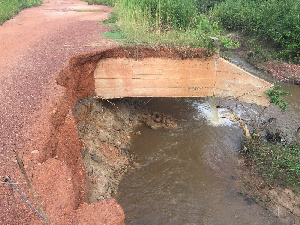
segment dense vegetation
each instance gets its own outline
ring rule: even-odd
[[[109,37],[125,37],[127,42],[134,44],[163,45],[188,46],[199,47],[205,47],[209,50],[215,50],[214,43],[211,37],[219,37],[220,32],[220,28],[217,23],[213,23],[209,21],[206,15],[200,13],[199,9],[206,11],[213,6],[213,2],[218,2],[219,1],[197,0],[187,0],[183,1],[177,0],[105,0],[104,3],[106,4],[115,6],[115,14],[113,17],[116,21],[115,29],[113,33],[108,33]],[[85,0],[89,2],[97,2],[102,3],[104,0]],[[224,41],[228,44],[228,39]],[[118,32],[119,32],[123,35],[121,36]]]
[[[274,47],[279,49],[278,58],[279,58],[300,62],[300,0],[267,0],[226,0],[215,6],[211,13],[211,18],[221,23],[226,29],[230,30],[239,31],[245,34],[254,36],[261,40],[272,43]]]
[[[213,36],[219,36],[221,31],[221,26],[229,31],[237,31],[254,39],[260,41],[267,43],[275,50],[278,59],[282,59],[299,63],[300,59],[300,1],[296,0],[288,0],[284,1],[278,0],[184,0],[84,0],[90,3],[106,4],[115,6],[115,11],[117,15],[117,26],[126,38],[135,43],[146,43],[152,45],[156,43],[165,44],[211,47],[212,44],[208,37]],[[253,45],[254,50],[261,49],[261,47],[254,44],[252,39],[248,46]],[[223,41],[228,43],[228,39]]]
[[[7,20],[11,18],[24,8],[28,8],[28,7],[40,5],[43,1],[44,0],[0,0],[0,25]]]
[[[249,164],[252,165],[253,172],[261,174],[270,185],[278,184],[286,188],[292,188],[300,194],[300,146],[298,142],[284,144],[280,143],[280,140],[273,139],[273,141],[266,142],[262,137],[258,136],[253,136],[253,139],[248,139],[245,143],[245,145],[248,150],[245,155],[246,158]]]
[[[198,13],[194,0],[180,1],[176,0],[122,0],[116,4],[115,9],[119,19],[117,23],[121,31],[130,42],[137,43],[154,45],[158,45],[158,44],[187,46],[206,47],[211,51],[213,47],[213,43],[209,36],[217,36],[219,28],[218,28],[217,24],[212,25],[205,15]]]

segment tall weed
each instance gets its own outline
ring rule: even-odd
[[[196,47],[205,47],[209,48],[209,51],[214,50],[214,46],[213,41],[208,37],[218,35],[219,29],[217,24],[212,24],[204,14],[199,14],[196,5],[196,0],[119,0],[115,6],[115,11],[118,17],[117,25],[126,38],[132,43],[138,44],[161,45],[189,46]]]
[[[222,1],[225,1],[223,0],[196,0],[196,6],[199,12],[201,13],[205,13],[205,14],[211,9],[218,3]]]
[[[225,0],[216,6],[211,12],[211,18],[218,22],[226,28],[230,30],[242,31],[244,34],[255,36],[265,41],[273,43],[273,46],[279,49],[278,57],[293,61],[300,63],[300,0],[287,0],[283,1],[279,0],[267,0],[269,1],[261,0]]]

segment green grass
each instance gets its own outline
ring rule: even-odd
[[[295,63],[300,63],[300,0],[267,0],[225,0],[215,6],[210,14],[211,18],[218,22],[228,30],[239,31],[256,39],[271,43],[275,49],[278,49],[277,54],[277,58],[297,62]]]
[[[215,50],[215,43],[209,36],[219,36],[220,29],[217,23],[211,23],[205,15],[198,12],[195,0],[187,0],[183,1],[179,0],[120,0],[116,2],[114,14],[112,14],[113,19],[110,20],[107,25],[111,26],[114,30],[114,34],[109,32],[105,36],[121,38],[123,40],[123,44],[138,45],[145,45],[156,46],[160,45],[175,46],[204,47],[210,52]]]
[[[209,49],[214,49],[214,44],[208,38],[214,36],[220,37],[220,33],[224,33],[223,27],[228,31],[238,31],[252,40],[247,46],[251,49],[249,56],[252,61],[267,61],[275,58],[281,60],[289,61],[300,63],[300,1],[298,0],[229,0],[84,0],[90,3],[97,4],[105,4],[115,6],[115,10],[118,18],[117,22],[118,32],[122,33],[124,37],[128,39],[130,43],[156,45],[175,45],[197,47],[205,47]]]
[[[210,37],[217,37],[221,38],[220,34],[221,30],[217,23],[210,22],[206,15],[202,14],[199,10],[206,11],[220,0],[137,0],[110,0],[110,5],[114,5],[114,12],[106,25],[112,27],[114,31],[105,33],[103,36],[116,39],[120,41],[124,44],[135,45],[145,45],[156,46],[163,45],[170,46],[201,47],[206,48],[208,52],[216,51],[216,42]],[[230,39],[223,39],[220,43],[229,46],[234,46]],[[91,3],[104,4],[105,0],[90,1],[92,0],[84,0]]]
[[[89,3],[87,4],[97,4],[101,5],[114,6],[114,5],[116,1],[117,0],[82,0]]]
[[[245,142],[245,145],[248,151],[245,155],[247,161],[252,164],[252,168],[254,169],[254,172],[258,173],[264,177],[266,181],[271,185],[278,184],[284,188],[291,188],[300,194],[300,145],[299,141],[287,144],[284,144],[272,142],[265,142],[261,137],[257,136],[252,139]]]
[[[38,5],[42,4],[43,1],[41,0],[0,0],[0,25],[4,23],[7,20],[11,18],[23,9],[34,6],[38,6]]]
[[[104,32],[103,35],[105,37],[109,39],[117,40],[120,41],[124,41],[125,39],[125,38],[121,32],[113,30],[113,31]]]

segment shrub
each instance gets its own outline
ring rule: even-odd
[[[285,188],[287,187],[291,187],[300,194],[300,143],[296,142],[287,144],[283,144],[274,142],[265,142],[261,136],[255,136],[251,139],[246,140],[245,145],[248,151],[244,153],[248,162],[253,166],[254,172],[261,174],[265,178],[268,183],[272,185],[276,183],[280,185]]]
[[[220,23],[226,28],[230,30],[240,31],[248,35],[252,35],[268,42],[272,42],[274,46],[279,48],[278,58],[283,58],[288,60],[292,60],[298,63],[300,62],[300,5],[300,1],[296,0],[287,0],[283,1],[279,0],[267,0],[269,1],[261,0],[227,0],[220,3],[212,10],[210,14],[212,18]]]

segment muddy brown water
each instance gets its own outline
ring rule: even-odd
[[[149,109],[166,113],[174,117],[179,125],[179,129],[173,130],[160,129],[156,130],[143,126],[136,128],[142,135],[132,135],[132,143],[131,150],[137,157],[137,167],[128,172],[120,183],[118,193],[115,197],[124,210],[126,217],[125,224],[206,224],[210,225],[229,224],[283,224],[279,219],[257,204],[239,194],[239,184],[235,170],[238,164],[237,160],[242,136],[242,132],[237,124],[225,118],[216,119],[213,115],[212,105],[216,104],[227,105],[233,108],[242,117],[247,118],[245,111],[238,102],[222,99],[195,98],[175,99],[170,98],[164,99],[154,98],[146,101]],[[300,126],[300,87],[281,83],[284,90],[290,91],[293,96],[286,98],[290,105],[288,111],[282,115],[276,107],[270,107],[267,111],[265,118],[276,117],[276,127],[292,133]],[[252,117],[257,116],[261,108],[255,105],[243,104]],[[221,117],[227,114],[226,110],[220,110],[216,113]],[[256,74],[262,77],[265,74]]]

